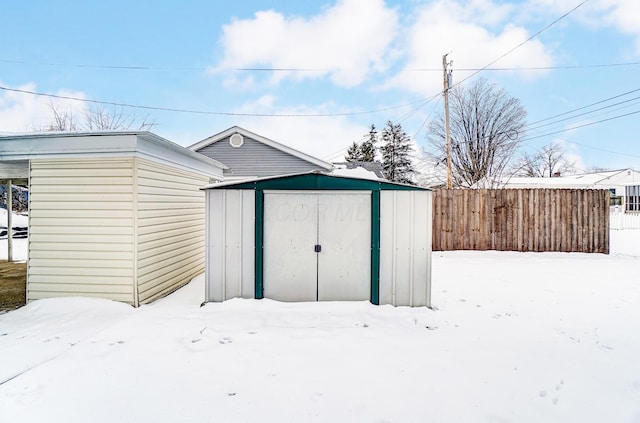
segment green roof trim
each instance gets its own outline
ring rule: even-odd
[[[242,189],[265,190],[369,190],[373,191],[388,190],[431,191],[428,188],[379,180],[373,180],[329,175],[315,172],[301,174],[277,176],[249,181],[242,181],[216,184],[207,186],[205,189]]]

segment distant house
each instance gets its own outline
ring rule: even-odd
[[[553,177],[513,177],[505,181],[504,188],[557,188],[580,189],[605,189],[610,190],[612,211],[623,211],[627,213],[640,212],[640,172],[632,169],[621,169],[617,170]]]
[[[314,171],[329,172],[334,168],[331,164],[307,154],[237,126],[234,126],[226,130],[203,140],[187,148],[224,164],[229,168],[224,171],[224,180],[236,180],[252,178],[302,173]]]

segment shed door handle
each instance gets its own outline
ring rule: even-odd
[[[317,253],[321,252],[321,245],[318,244],[314,246],[314,251]]]

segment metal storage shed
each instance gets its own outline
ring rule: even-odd
[[[285,301],[349,300],[368,300],[375,304],[385,304],[413,306],[430,306],[432,194],[428,189],[384,181],[341,177],[318,173],[305,173],[240,182],[214,184],[206,187],[206,300],[217,302],[236,297],[251,298],[268,298]]]
[[[94,296],[125,302],[135,306],[152,301],[184,285],[204,270],[205,195],[200,188],[222,178],[224,165],[148,132],[127,132],[77,133],[39,133],[0,137],[0,179],[11,178],[28,179],[30,189],[29,204],[29,235],[27,285],[27,300],[61,296]]]

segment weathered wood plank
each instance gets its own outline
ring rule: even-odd
[[[566,251],[609,253],[609,192],[604,190],[546,189],[510,189],[506,190],[440,190],[433,193],[433,232],[432,239],[434,251],[455,250]]]

